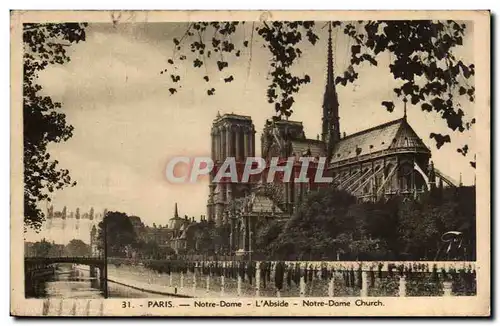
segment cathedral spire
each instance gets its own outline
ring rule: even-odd
[[[329,36],[328,40],[327,59],[327,86],[328,88],[332,87],[336,86],[332,83],[334,83],[333,77],[334,77],[333,73],[334,69],[333,64],[333,59],[332,40],[332,36],[331,21],[329,24],[329,32],[328,30]]]
[[[329,31],[327,55],[327,81],[324,96],[323,107],[322,130],[322,141],[327,142],[327,153],[328,157],[331,157],[331,153],[334,145],[340,138],[339,115],[339,106],[334,77],[334,68],[332,44],[332,25],[329,21]]]
[[[178,212],[178,208],[177,203],[175,203],[174,218],[178,218],[179,217]]]
[[[404,115],[403,117],[406,121],[407,117],[407,104],[408,100],[405,96],[403,99],[404,105]]]

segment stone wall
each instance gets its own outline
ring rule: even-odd
[[[115,262],[114,269],[109,270],[110,274],[127,271],[127,278],[136,275],[134,282],[147,282],[150,286],[159,285],[176,294],[200,297],[336,297],[363,296],[431,296],[456,295],[476,295],[476,274],[473,265],[461,268],[449,264],[440,266],[435,264],[429,269],[427,263],[410,269],[411,263],[405,266],[393,264],[379,264],[377,268],[364,266],[359,263],[345,263],[345,265],[329,265],[325,263],[303,262],[220,262],[175,263],[166,261],[158,261],[134,264],[133,262]]]

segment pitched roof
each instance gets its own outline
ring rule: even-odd
[[[407,122],[405,118],[394,120],[353,134],[341,139],[335,146],[333,151],[331,163],[334,163],[353,158],[358,156],[390,149],[401,148],[411,148],[431,152]]]
[[[252,199],[251,212],[256,213],[282,213],[282,211],[275,205],[271,199],[265,196],[259,195],[255,195]]]
[[[307,139],[296,139],[291,141],[291,153],[295,155],[304,156],[309,150],[312,157],[323,157],[325,154],[325,146],[323,142],[319,140]]]

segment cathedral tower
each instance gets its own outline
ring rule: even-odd
[[[211,157],[216,167],[221,165],[227,157],[234,157],[239,166],[244,164],[246,157],[255,157],[255,129],[251,117],[233,114],[224,114],[222,116],[218,113],[213,123],[211,133]],[[214,221],[219,225],[224,224],[224,211],[228,203],[234,198],[243,197],[250,189],[250,184],[221,183],[217,184],[211,181],[215,176],[216,169],[215,167],[210,178],[209,191],[210,191],[207,206],[207,211],[208,221]]]
[[[334,146],[340,139],[339,110],[339,103],[335,85],[334,74],[333,52],[332,47],[332,40],[331,33],[332,35],[331,23],[329,23],[329,32],[327,56],[327,81],[324,96],[323,104],[322,131],[321,140],[326,143],[327,157],[330,160]]]

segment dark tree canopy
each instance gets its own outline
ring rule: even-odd
[[[90,246],[81,240],[79,239],[72,239],[65,247],[65,255],[70,256],[80,257],[85,256],[90,256],[91,252],[91,250]]]
[[[52,257],[61,255],[57,253],[56,247],[53,243],[48,241],[45,238],[40,241],[33,243],[32,248],[26,252],[25,253],[26,256],[43,257]]]
[[[108,256],[113,257],[126,257],[127,249],[136,244],[137,238],[134,227],[128,215],[124,213],[110,211],[104,216],[103,221],[99,222],[98,229],[98,247],[103,250],[104,236],[104,227],[106,227],[106,235],[108,252]]]
[[[24,24],[23,33],[24,52],[23,57],[23,107],[24,183],[24,220],[25,228],[30,227],[38,231],[45,219],[44,213],[39,209],[38,204],[45,200],[50,201],[50,193],[69,185],[77,184],[72,181],[68,170],[59,168],[58,161],[52,158],[46,148],[51,143],[56,143],[68,140],[72,135],[73,127],[67,123],[65,114],[60,112],[62,104],[40,94],[42,88],[37,82],[39,72],[50,65],[57,64],[61,65],[70,61],[66,51],[67,47],[74,43],[85,41],[85,24],[70,23],[62,24]]]
[[[283,224],[266,224],[258,230],[256,242],[259,250],[267,255],[267,259],[287,260],[292,259],[319,260],[325,259],[334,260],[426,260],[475,259],[475,236],[476,232],[475,197],[475,187],[461,187],[457,188],[438,189],[417,200],[405,200],[397,196],[387,201],[361,203],[347,193],[331,188],[326,188],[310,194],[304,203],[294,215]],[[462,246],[458,248],[461,252],[450,253],[447,248],[448,243],[443,242],[442,235],[450,231],[462,233]]]
[[[388,71],[395,79],[402,81],[402,86],[395,88],[394,92],[397,97],[408,100],[415,105],[420,105],[421,111],[437,113],[447,124],[450,131],[463,132],[470,129],[475,122],[475,116],[468,120],[460,101],[474,101],[475,89],[473,85],[474,65],[464,62],[453,54],[453,50],[464,43],[466,25],[456,21],[443,21],[414,20],[410,21],[336,21],[331,23],[333,28],[347,35],[351,39],[349,67],[343,72],[337,72],[336,85],[346,86],[358,79],[359,73],[355,70],[364,62],[377,67],[379,57],[384,53],[391,53]],[[268,48],[270,57],[268,75],[269,84],[266,91],[268,102],[274,105],[275,114],[274,119],[291,116],[293,112],[294,95],[299,91],[301,86],[312,81],[307,73],[301,75],[294,71],[293,66],[303,53],[306,42],[314,46],[319,38],[317,32],[319,28],[325,28],[325,23],[306,21],[295,21],[291,22],[271,21],[273,22],[252,23],[252,32],[240,43],[232,40],[238,28],[242,28],[246,22],[205,22],[189,23],[184,34],[174,38],[174,54],[169,58],[167,67],[159,73],[168,75],[172,86],[168,89],[172,95],[182,88],[182,76],[177,73],[178,67],[188,61],[192,62],[193,69],[198,69],[206,87],[202,91],[209,95],[215,95],[216,89],[209,84],[215,77],[222,78],[227,84],[242,76],[227,75],[226,68],[242,57],[242,51],[249,51],[248,61],[252,61],[252,48],[257,37],[261,38],[262,47]],[[433,131],[429,136],[435,140],[438,149],[446,143],[451,142],[451,133],[444,135]],[[209,76],[205,67],[210,64],[216,65],[220,76]],[[388,99],[381,102],[381,107],[390,111],[394,110],[394,103]],[[463,155],[467,155],[468,145],[456,150]],[[471,161],[471,166],[475,168],[475,163]]]
[[[143,258],[156,259],[164,258],[165,257],[160,257],[160,248],[157,242],[151,240],[146,242],[144,241],[140,241],[135,245],[135,249],[139,252]]]

